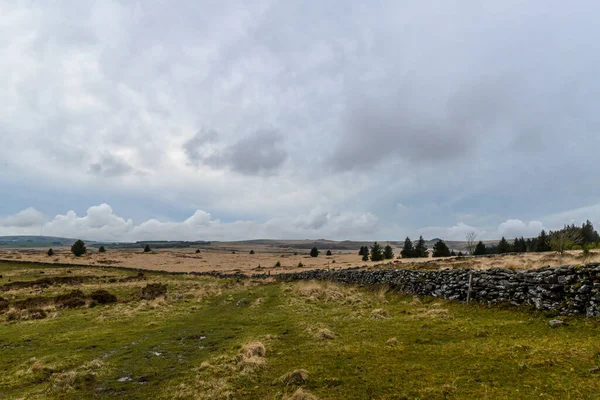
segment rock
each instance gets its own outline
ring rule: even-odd
[[[554,328],[565,325],[564,321],[556,319],[549,321],[549,326],[552,328]]]

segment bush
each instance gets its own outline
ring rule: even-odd
[[[332,253],[329,249],[326,254],[328,256],[332,256]]]
[[[195,253],[198,254],[200,253],[200,251],[198,248]]]
[[[297,266],[298,268],[302,268],[305,266],[301,263],[303,262],[299,262]]]
[[[364,253],[362,257],[362,261],[368,261],[369,259],[369,253],[367,252],[365,253]]]
[[[52,248],[50,248],[47,253],[48,256],[53,256],[54,254],[54,252]]]
[[[78,257],[84,255],[87,251],[85,244],[82,240],[78,240],[71,246],[71,251],[74,255]]]
[[[256,253],[254,252],[256,251],[252,250],[248,253],[252,255]]]
[[[162,296],[166,297],[167,291],[167,285],[158,283],[150,283],[141,289],[141,293],[140,295],[141,299],[152,300]]]
[[[100,289],[95,291],[91,293],[90,297],[91,299],[99,304],[105,304],[117,302],[117,297],[114,295],[105,290]]]
[[[281,264],[278,260],[275,265],[275,267],[281,267]]]
[[[319,253],[318,249],[315,247],[313,247],[310,252],[310,256],[313,257],[318,257]]]
[[[104,246],[100,246],[98,250],[99,253],[105,253],[106,251],[105,247]]]
[[[143,251],[146,253],[149,252],[151,252],[151,249],[149,245],[147,244],[146,244]]]

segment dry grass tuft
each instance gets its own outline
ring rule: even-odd
[[[389,313],[386,310],[382,309],[375,309],[373,310],[372,311],[370,317],[374,319],[385,319],[389,317]]]
[[[362,305],[366,304],[364,297],[359,291],[352,287],[329,283],[322,283],[314,281],[307,282],[300,282],[295,285],[294,290],[299,296],[313,302],[334,302],[349,305]]]
[[[243,352],[246,357],[252,357],[256,356],[261,357],[265,357],[266,355],[266,349],[264,345],[260,342],[258,341],[254,341],[247,344],[242,347]]]
[[[397,338],[393,337],[395,338],[391,338],[386,341],[386,345],[391,346],[397,346],[398,342]]]
[[[309,377],[309,372],[303,369],[298,369],[300,370],[295,370],[287,373],[278,378],[275,383],[281,383],[287,385],[294,385],[298,386],[304,384],[308,381]]]
[[[85,388],[88,387],[96,382],[99,371],[105,364],[99,360],[92,360],[75,369],[70,370],[56,375],[53,380],[51,391],[67,391]]]
[[[288,397],[284,397],[284,400],[318,400],[318,398],[307,391],[301,388],[298,388],[292,395]]]
[[[320,329],[315,333],[314,337],[319,340],[331,340],[335,338],[336,334],[330,330],[326,328],[322,328],[324,329]]]

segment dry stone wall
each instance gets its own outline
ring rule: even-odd
[[[487,304],[509,303],[515,305],[528,305],[540,310],[552,310],[564,315],[571,314],[584,314],[588,316],[600,316],[600,263],[581,265],[569,265],[554,267],[545,267],[533,270],[514,270],[504,269],[470,270],[465,269],[425,271],[398,269],[378,270],[345,269],[339,270],[315,270],[275,275],[270,275],[284,281],[307,280],[321,280],[362,285],[388,285],[394,289],[404,293],[445,298],[451,300],[466,301],[468,296],[471,300]],[[267,276],[257,274],[252,277],[260,277]]]

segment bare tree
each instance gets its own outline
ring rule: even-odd
[[[466,234],[467,250],[468,248],[469,254],[471,254],[472,256],[475,246],[475,242],[478,235],[476,231],[471,231]]]
[[[580,244],[582,240],[582,238],[579,232],[571,230],[562,230],[555,232],[551,232],[549,236],[549,243],[553,251],[558,252],[561,256],[566,250],[570,250],[574,246]]]

